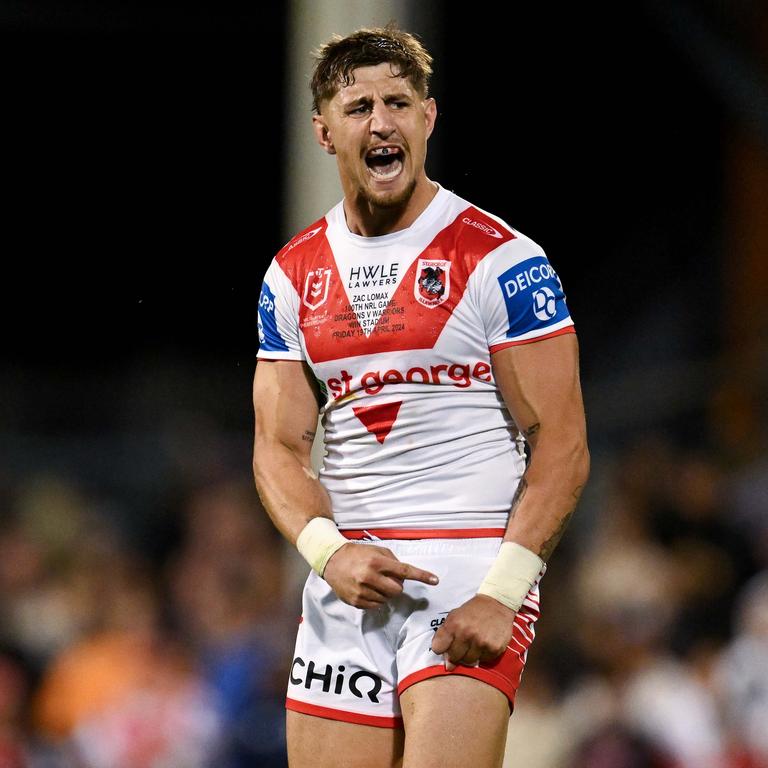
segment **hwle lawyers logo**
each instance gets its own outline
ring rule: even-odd
[[[321,267],[307,273],[305,280],[303,296],[303,303],[308,307],[313,310],[318,308],[326,302],[328,295],[328,290],[330,281],[331,269]]]

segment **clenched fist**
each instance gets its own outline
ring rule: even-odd
[[[493,598],[482,594],[478,594],[449,613],[445,621],[436,632],[432,642],[432,652],[444,656],[446,670],[451,671],[458,665],[474,666],[480,661],[491,661],[503,653],[511,640],[512,636],[515,612]]]

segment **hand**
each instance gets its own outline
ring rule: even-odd
[[[431,646],[434,653],[444,656],[446,670],[451,671],[459,664],[474,666],[480,661],[490,661],[501,655],[506,649],[512,637],[515,612],[493,598],[479,593],[459,607],[450,612],[435,634]]]
[[[433,585],[438,584],[438,577],[431,573],[402,562],[388,549],[374,545],[363,545],[350,543],[344,545],[332,555],[324,570],[323,577],[330,585],[341,600],[357,608],[373,608],[381,606],[389,599],[403,593],[403,580],[410,579]]]

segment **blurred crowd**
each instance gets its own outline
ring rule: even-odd
[[[189,492],[176,511],[177,530],[160,557],[148,557],[154,546],[141,547],[105,513],[104,507],[61,478],[36,477],[12,490],[0,534],[0,768],[233,768],[285,766],[283,697],[300,604],[285,596],[283,545],[259,505],[251,479],[229,480]]]
[[[169,508],[162,542],[146,542],[110,512],[110,505],[65,477],[33,476],[7,484],[0,523],[0,768],[233,768],[285,766],[283,702],[306,566],[285,546],[261,508],[250,477],[232,478],[185,490]],[[606,460],[597,456],[589,491],[542,584],[542,615],[511,723],[505,765],[516,768],[768,768],[768,457],[760,455],[738,466],[724,466],[717,453],[682,449],[657,436],[638,439]]]
[[[614,460],[593,472],[590,503],[582,506],[573,530],[563,540],[542,585],[542,618],[510,726],[506,764],[528,768],[768,768],[768,459],[760,455],[740,467],[723,467],[718,453],[677,449],[655,436],[634,442]]]

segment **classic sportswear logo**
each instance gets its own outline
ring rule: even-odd
[[[321,689],[325,693],[329,693],[333,684],[333,694],[341,695],[346,687],[357,698],[367,697],[371,702],[379,703],[378,695],[382,687],[382,679],[374,673],[364,670],[359,670],[347,678],[345,675],[346,669],[344,665],[339,665],[336,669],[327,663],[322,671],[316,671],[320,668],[311,660],[306,662],[300,657],[296,657],[292,663],[289,682],[293,685],[303,685],[307,689],[311,689],[315,683],[322,683]],[[302,676],[304,667],[307,673]]]
[[[314,237],[316,234],[322,230],[322,227],[318,227],[306,233],[290,243],[289,244],[286,249],[286,253],[291,251],[292,249]]]
[[[438,617],[434,618],[430,621],[430,627],[434,633],[445,623],[447,617],[448,611],[444,612],[439,612]]]
[[[462,218],[462,222],[470,226],[472,226],[480,230],[490,236],[499,239],[503,239],[503,235],[493,227],[486,223],[466,217]]]

